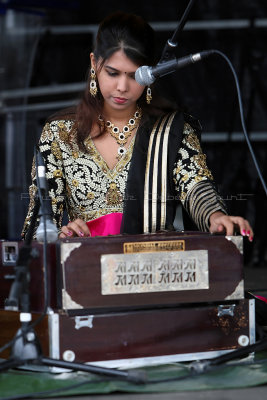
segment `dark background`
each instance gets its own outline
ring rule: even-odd
[[[14,1],[0,0],[0,153],[2,192],[0,199],[0,239],[19,239],[28,204],[27,192],[30,181],[30,172],[34,145],[38,139],[45,119],[56,110],[69,105],[78,98],[85,82],[94,35],[100,21],[111,12],[121,10],[140,14],[156,29],[159,58],[167,39],[171,38],[189,2],[184,0],[172,1],[134,1],[132,5],[119,0],[86,1],[70,0]],[[245,260],[252,265],[266,265],[266,245],[267,199],[246,142],[241,124],[237,98],[237,92],[232,73],[226,61],[217,54],[200,63],[193,65],[161,79],[162,91],[188,110],[201,121],[203,129],[203,147],[207,154],[209,165],[231,213],[241,215],[249,219],[255,230],[256,236],[253,244],[245,243]],[[177,57],[208,49],[218,49],[230,59],[239,79],[247,130],[261,171],[265,180],[267,175],[266,151],[267,147],[267,5],[265,0],[196,0],[189,14],[187,22],[179,38],[176,53]]]

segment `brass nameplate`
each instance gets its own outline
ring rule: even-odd
[[[164,252],[127,254],[110,254],[101,256],[101,293],[104,295],[117,294],[144,293],[151,292],[174,291],[190,290],[209,289],[208,250],[191,250],[193,251]]]
[[[162,241],[140,242],[134,242],[124,243],[123,248],[123,252],[126,253],[134,253],[147,252],[178,251],[184,251],[185,249],[185,241],[183,240],[172,240],[170,241]]]

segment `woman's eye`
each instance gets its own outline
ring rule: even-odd
[[[118,75],[118,73],[117,72],[113,72],[107,71],[107,72],[109,76],[114,77]]]

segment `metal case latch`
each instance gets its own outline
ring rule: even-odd
[[[83,327],[93,328],[93,320],[94,316],[92,315],[88,316],[76,316],[75,319],[75,329],[77,329],[77,330]]]
[[[236,305],[234,304],[230,304],[232,305],[219,305],[218,307],[218,311],[217,316],[219,317],[223,316],[228,315],[233,317],[234,315],[234,310]]]

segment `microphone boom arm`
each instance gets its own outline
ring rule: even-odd
[[[162,63],[168,60],[175,58],[174,54],[173,54],[178,44],[177,38],[178,38],[182,31],[185,24],[186,24],[188,17],[190,11],[194,4],[196,0],[190,0],[182,17],[177,28],[176,29],[173,35],[170,39],[168,39],[163,50],[163,52],[160,60],[159,63]]]

